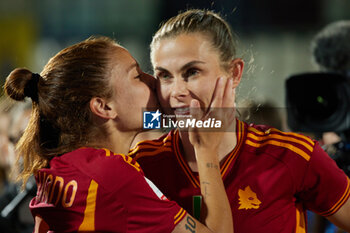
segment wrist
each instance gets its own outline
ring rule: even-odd
[[[217,155],[218,153],[218,149],[216,148],[211,147],[213,146],[208,147],[200,146],[194,146],[194,151],[199,154],[215,154]]]
[[[197,163],[206,164],[206,163],[219,164],[219,159],[217,150],[209,149],[195,149],[195,154],[197,162]]]

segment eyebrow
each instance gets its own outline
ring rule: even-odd
[[[199,64],[205,64],[205,62],[201,61],[194,60],[196,61],[192,61],[187,63],[180,68],[180,71],[186,70],[188,68],[194,65]],[[154,68],[156,69],[154,70],[164,71],[168,72],[168,70],[162,67],[158,66]]]
[[[131,71],[135,66],[136,68],[139,67],[138,63],[134,62],[136,63],[134,63],[128,67],[126,71],[127,71],[127,73]]]

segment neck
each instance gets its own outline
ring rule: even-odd
[[[236,125],[235,125],[234,130],[233,130],[229,132],[225,132],[221,142],[218,149],[218,157],[220,162],[224,160],[227,155],[234,149],[237,143],[236,129]],[[197,171],[197,164],[195,155],[194,148],[190,142],[189,138],[188,131],[182,131],[184,130],[180,131],[179,132],[182,144],[182,152],[192,171]],[[235,124],[237,123],[235,121],[234,124]]]
[[[128,154],[129,152],[130,147],[137,133],[136,131],[134,132],[124,132],[116,131],[115,133],[111,134],[109,138],[108,149],[109,149],[115,153],[120,154]]]
[[[90,146],[100,148],[105,148],[110,150],[115,153],[120,154],[128,154],[131,145],[138,131],[119,131],[114,127],[108,129],[105,137],[102,137],[94,143],[90,143]]]

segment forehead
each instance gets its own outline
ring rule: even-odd
[[[135,60],[131,55],[125,48],[118,46],[113,53],[111,60],[111,77],[112,83],[118,83],[119,86],[123,83],[125,83],[131,72],[136,65],[137,64]]]
[[[111,61],[113,67],[118,66],[116,67],[124,68],[135,62],[135,60],[128,51],[124,48],[120,46],[116,46],[116,47],[113,53]]]
[[[219,54],[213,47],[209,37],[201,33],[185,33],[172,37],[161,39],[155,43],[152,49],[152,62],[157,64],[162,63],[166,63],[172,60],[178,62],[182,62],[186,63],[189,60],[205,60],[210,58],[214,59],[218,59]]]

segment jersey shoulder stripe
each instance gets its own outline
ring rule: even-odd
[[[139,164],[132,158],[128,156],[123,154],[119,154],[123,159],[126,163],[133,167],[138,171],[140,172],[141,170],[141,168]]]
[[[310,159],[310,155],[309,155],[303,151],[296,147],[290,144],[276,141],[270,140],[263,143],[255,143],[249,140],[246,140],[246,144],[254,147],[259,148],[263,147],[267,145],[272,145],[286,148],[292,151],[293,151],[298,154],[306,160],[309,161]]]
[[[137,160],[142,157],[149,156],[153,156],[166,151],[171,151],[172,145],[172,140],[173,136],[170,132],[169,134],[164,136],[159,139],[153,140],[147,140],[137,143],[134,148],[130,150],[128,155],[136,160]]]
[[[282,138],[285,140],[299,143],[312,150],[311,148],[316,144],[313,140],[306,136],[301,134],[290,132],[284,132],[279,130],[275,128],[270,128],[266,130],[263,130],[255,128],[250,126],[249,128],[248,126],[248,132],[250,135],[254,135],[262,137]]]
[[[348,177],[347,179],[347,186],[344,193],[340,199],[328,210],[320,213],[319,214],[325,217],[331,216],[332,215],[337,212],[340,208],[348,199],[350,195],[350,180]]]
[[[266,130],[259,129],[249,126],[246,140],[246,144],[256,148],[260,148],[267,147],[271,145],[288,149],[292,151],[302,157],[309,162],[311,153],[312,153],[314,149],[315,142],[306,136],[295,133],[286,133],[274,128],[270,128]]]
[[[113,152],[108,149],[104,148],[101,149],[105,151],[105,156],[107,157],[116,156],[120,156],[123,160],[126,163],[134,168],[139,172],[141,171],[141,168],[139,164],[131,157],[127,155],[121,154],[117,154]]]
[[[137,151],[134,153],[130,155],[133,159],[137,160],[141,158],[150,156],[154,156],[158,155],[163,152],[171,152],[172,150],[172,148],[170,147],[164,147],[160,148],[156,148],[155,150],[147,151]]]
[[[181,221],[186,214],[186,211],[182,208],[181,208],[178,213],[174,216],[174,225],[175,225]]]

